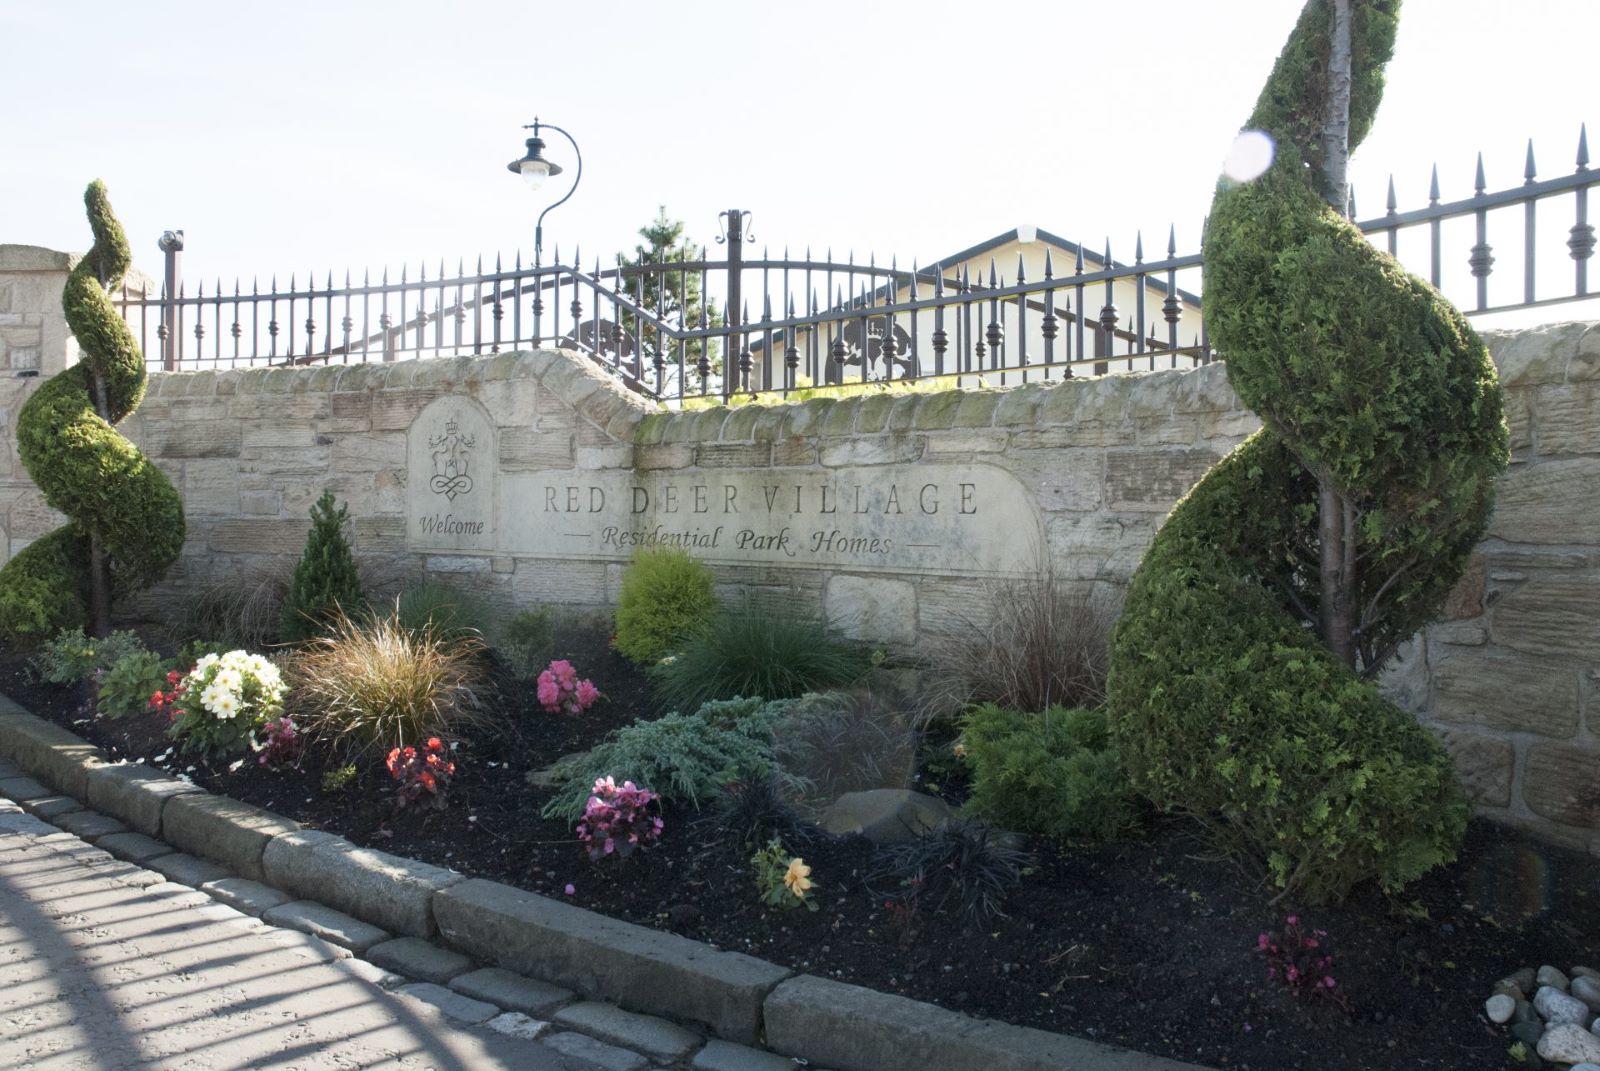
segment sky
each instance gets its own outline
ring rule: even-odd
[[[390,270],[531,251],[534,218],[575,170],[552,181],[539,201],[507,169],[535,116],[569,130],[583,149],[584,173],[575,195],[546,219],[546,258],[580,245],[585,265],[630,249],[659,204],[702,243],[716,237],[720,210],[749,209],[755,246],[926,263],[1025,223],[1129,257],[1138,232],[1154,256],[1175,226],[1180,253],[1194,249],[1218,170],[1301,6],[1296,0],[993,0],[977,5],[940,0],[588,2],[277,0],[267,5],[157,0],[138,3],[0,0],[0,99],[7,102],[0,159],[0,241],[79,251],[89,243],[80,196],[89,179],[102,177],[131,238],[137,267],[159,276],[161,231],[184,229],[186,280],[243,278]],[[1600,17],[1595,0],[1406,0],[1386,95],[1373,131],[1351,164],[1360,216],[1378,214],[1392,172],[1402,210],[1424,206],[1433,163],[1446,200],[1470,196],[1475,156],[1482,151],[1490,189],[1521,184],[1526,141],[1532,137],[1542,178],[1572,171],[1580,123],[1600,121],[1600,90],[1591,63]],[[1565,201],[1541,231],[1541,277],[1571,288]],[[1521,210],[1490,227],[1508,296],[1520,285]],[[1600,316],[1600,301],[1528,313],[1538,321]],[[552,135],[546,155],[567,167],[572,150]],[[1464,265],[1466,239],[1450,239],[1446,264]]]

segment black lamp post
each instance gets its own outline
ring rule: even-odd
[[[534,255],[535,280],[534,323],[534,340],[536,345],[540,337],[540,316],[542,311],[541,282],[537,277],[542,261],[542,228],[544,217],[552,210],[569,200],[576,191],[582,175],[582,157],[577,142],[567,131],[555,125],[542,123],[536,118],[534,123],[523,126],[533,131],[533,136],[525,140],[525,155],[507,165],[509,171],[520,174],[530,190],[536,192],[541,189],[547,179],[562,174],[565,169],[544,158],[545,141],[539,136],[542,129],[553,130],[565,137],[572,146],[576,159],[576,167],[571,186],[563,197],[547,206],[540,214],[536,223]]]

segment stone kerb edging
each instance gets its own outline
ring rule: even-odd
[[[610,1000],[632,1011],[702,1024],[719,1038],[846,1071],[1167,1071],[1209,1071],[1201,1067],[1105,1046],[1088,1040],[971,1017],[914,1000],[791,971],[759,959],[626,922],[521,890],[357,846],[248,804],[214,795],[140,764],[110,763],[99,749],[0,695],[0,755],[64,794],[88,801],[139,831],[305,899],[312,899],[395,933],[421,938],[436,937],[485,962],[579,990],[587,997]]]

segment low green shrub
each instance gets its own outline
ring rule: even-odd
[[[853,683],[871,667],[871,651],[863,645],[847,641],[814,617],[789,614],[753,603],[718,614],[705,628],[687,639],[676,653],[649,668],[661,709],[694,709],[708,701],[755,694],[771,699],[793,698]]]
[[[323,772],[320,784],[323,793],[330,795],[346,791],[355,785],[359,779],[359,772],[357,766],[351,762],[337,767],[329,767]]]
[[[87,680],[98,672],[108,669],[127,655],[145,651],[144,644],[133,631],[114,631],[104,638],[88,637],[82,628],[62,629],[43,644],[30,660],[30,664],[39,679],[49,683],[65,685]]]
[[[718,607],[711,569],[680,549],[662,548],[639,550],[623,574],[616,613],[616,649],[640,665],[654,663],[670,653],[676,646],[710,622]]]
[[[311,641],[288,660],[289,712],[304,731],[356,757],[440,736],[453,737],[488,718],[480,695],[486,686],[480,641],[467,637],[448,643],[425,628],[418,632],[404,626],[395,611],[367,621],[337,614],[331,622],[331,634]]]
[[[156,652],[141,650],[126,653],[98,675],[96,707],[100,716],[115,719],[148,712],[152,695],[167,686],[166,674],[175,663],[162,659]]]
[[[691,715],[672,713],[651,721],[641,721],[612,732],[602,744],[562,765],[563,786],[541,811],[544,817],[576,821],[582,814],[595,780],[606,777],[629,781],[657,792],[662,798],[699,807],[703,801],[713,800],[724,785],[747,771],[770,768],[773,728],[788,713],[789,703],[742,700],[743,716],[731,717],[733,706],[714,707]]]
[[[964,748],[973,772],[969,810],[999,827],[1056,839],[1111,839],[1129,830],[1137,819],[1137,801],[1124,773],[1119,752],[1111,743],[1103,709],[1052,707],[1039,714],[1020,713],[987,703],[970,710],[964,721]]]

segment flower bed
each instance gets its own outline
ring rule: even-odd
[[[1283,964],[1258,948],[1265,933],[1281,948],[1290,905],[1274,907],[1249,870],[1213,857],[1181,822],[1153,820],[1134,839],[1062,849],[1030,841],[1034,862],[1005,902],[1008,918],[966,923],[956,904],[938,905],[869,878],[879,854],[862,837],[822,838],[772,856],[770,882],[758,886],[750,846],[682,804],[661,805],[659,844],[594,862],[568,822],[539,815],[556,790],[529,785],[526,775],[650,712],[650,687],[643,675],[593,635],[558,653],[602,688],[607,698],[579,716],[546,714],[534,689],[501,677],[489,729],[440,758],[457,766],[445,809],[394,807],[392,778],[382,759],[358,766],[344,787],[324,787],[324,777],[342,764],[312,746],[296,768],[181,755],[167,736],[164,716],[94,719],[85,689],[37,683],[14,656],[0,664],[0,690],[113,752],[186,774],[201,784],[364,844],[511,884],[794,967],[965,1011],[1223,1068],[1502,1068],[1511,1039],[1482,1017],[1482,996],[1510,963],[1592,963],[1600,958],[1600,910],[1590,892],[1600,886],[1600,867],[1592,858],[1538,845],[1511,831],[1476,822],[1459,862],[1424,879],[1397,902],[1366,894],[1341,907],[1301,911],[1292,925],[1319,942],[1312,963],[1337,982],[1338,1000],[1320,999],[1315,986],[1285,985]],[[654,837],[655,806],[643,800],[644,838]],[[957,801],[960,789],[944,782],[939,791]]]

